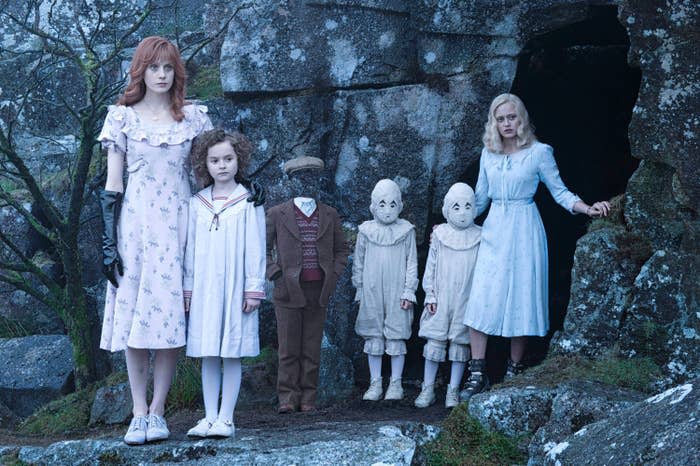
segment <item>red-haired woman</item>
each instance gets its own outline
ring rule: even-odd
[[[164,417],[164,407],[180,349],[186,342],[182,268],[188,220],[188,202],[191,195],[189,180],[189,157],[192,140],[201,133],[212,128],[206,107],[185,103],[185,69],[177,47],[162,37],[147,37],[136,48],[130,68],[130,82],[116,106],[110,106],[99,140],[108,152],[107,179],[105,189],[100,196],[104,222],[103,246],[105,275],[109,278],[100,347],[110,351],[124,350],[133,401],[133,418],[124,439],[127,444],[139,444],[168,438],[169,432]],[[153,374],[154,384],[152,402],[147,405],[147,389],[149,350],[155,350]],[[125,168],[129,176],[125,192],[123,182]]]

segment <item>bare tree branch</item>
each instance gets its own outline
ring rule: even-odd
[[[0,282],[6,283],[19,290],[20,290],[33,297],[48,307],[55,308],[58,300],[42,293],[33,286],[25,281],[19,273],[14,273],[10,274],[2,273],[2,269],[0,266]]]
[[[30,172],[24,161],[15,151],[3,131],[0,128],[0,153],[4,154],[18,171],[20,177],[30,192],[37,205],[42,211],[51,225],[59,229],[63,222],[63,217],[52,202],[45,197],[37,182]],[[13,205],[31,223],[33,227],[40,227],[36,229],[45,236],[50,239],[50,235],[43,233],[46,229],[40,226],[34,217],[22,207],[10,196],[2,190],[0,190],[0,198],[4,199]]]
[[[37,218],[26,209],[9,193],[0,187],[0,199],[5,201],[10,206],[14,209],[40,234],[52,242],[56,241],[56,235],[51,231],[42,225]]]

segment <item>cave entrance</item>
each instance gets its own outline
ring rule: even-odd
[[[587,202],[609,199],[624,192],[628,180],[639,162],[631,156],[627,130],[640,85],[641,73],[627,64],[629,38],[625,29],[618,21],[616,6],[592,6],[587,20],[532,38],[521,52],[511,92],[522,98],[528,110],[539,140],[552,146],[562,179],[569,189]],[[532,364],[545,356],[552,333],[562,328],[569,300],[571,273],[576,242],[586,231],[588,220],[582,216],[572,216],[554,202],[544,185],[540,184],[535,199],[546,229],[549,251],[549,280],[550,334],[542,339],[532,338],[526,355]],[[507,355],[507,342],[495,340],[495,345],[489,344],[490,364],[500,374]]]

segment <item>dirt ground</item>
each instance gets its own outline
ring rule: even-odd
[[[359,388],[344,402],[320,408],[316,411],[309,413],[277,414],[275,406],[263,406],[255,408],[237,409],[233,419],[237,428],[248,429],[268,429],[273,430],[289,428],[311,427],[316,423],[354,421],[409,421],[433,424],[439,424],[450,412],[444,406],[444,389],[436,392],[438,401],[434,405],[424,409],[418,409],[413,406],[413,402],[419,391],[416,387],[406,386],[404,400],[392,402],[369,402],[361,400],[362,392]],[[0,428],[0,446],[24,445],[46,446],[52,443],[65,440],[96,439],[121,439],[126,429],[125,424],[115,426],[99,426],[61,436],[34,436],[18,435],[12,429]],[[171,440],[183,440],[187,438],[185,434],[203,415],[202,411],[185,410],[169,414],[167,418],[171,432]]]

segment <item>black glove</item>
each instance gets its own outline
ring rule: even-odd
[[[266,195],[265,190],[258,182],[249,180],[247,178],[240,176],[237,181],[247,189],[252,195],[246,200],[249,202],[253,202],[255,207],[257,207],[264,204]]]
[[[117,248],[117,223],[120,213],[123,194],[118,192],[102,190],[99,197],[102,212],[103,226],[103,272],[106,277],[114,287],[118,287],[116,273],[123,277],[123,268],[122,261]]]

